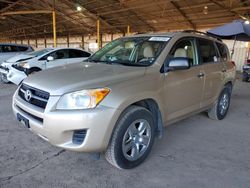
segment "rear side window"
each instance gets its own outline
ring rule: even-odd
[[[2,47],[1,51],[7,53],[14,52],[18,52],[19,50],[17,46],[7,45],[2,45]]]
[[[28,49],[28,47],[23,46],[19,46],[17,47],[19,51],[27,51]]]
[[[220,43],[216,43],[217,46],[220,54],[220,56],[223,61],[227,61],[229,57],[229,53],[227,47],[224,45]]]
[[[79,58],[84,57],[88,57],[92,54],[79,50],[70,49],[69,52],[69,58]]]
[[[215,46],[213,41],[202,39],[198,39],[198,43],[200,55],[200,60],[202,64],[206,63],[210,63],[217,62],[218,60],[218,59]]]
[[[57,51],[52,53],[52,54],[49,55],[52,56],[53,56],[55,60],[58,59],[64,59],[68,58],[68,54],[69,55],[67,50],[57,50]]]

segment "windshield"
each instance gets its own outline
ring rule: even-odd
[[[47,49],[41,49],[43,50],[34,51],[27,54],[33,56],[37,57],[46,53],[52,50],[53,49],[51,49],[45,48]]]
[[[113,64],[121,64],[131,66],[148,66],[153,64],[156,59],[160,54],[170,38],[168,37],[131,37],[127,38],[123,38],[112,41],[90,57],[87,61],[94,62],[101,62]]]

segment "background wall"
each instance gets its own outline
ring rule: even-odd
[[[236,41],[234,51],[234,55],[233,53],[232,59],[236,64],[236,66],[237,70],[242,71],[242,67],[244,63],[247,58],[248,52],[249,51],[248,44],[249,43],[245,42]],[[234,41],[228,40],[223,41],[226,43],[230,51],[231,54],[233,47],[233,45]]]
[[[82,48],[88,51],[93,52],[97,51],[97,39],[96,35],[73,36],[69,35],[69,36],[62,37],[58,37],[57,40],[57,47],[71,47]],[[15,40],[5,41],[7,42],[30,45],[36,50],[37,50],[48,47],[53,47],[53,39],[52,37],[48,38],[44,37],[44,38],[31,39]],[[102,40],[101,41],[101,45],[102,47],[113,40],[121,37],[125,35],[123,34],[105,34],[101,35]]]

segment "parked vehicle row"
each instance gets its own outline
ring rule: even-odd
[[[243,75],[242,73],[243,77],[242,75],[242,81],[245,82],[249,81],[250,79],[250,60],[249,58],[243,66]]]
[[[35,50],[30,46],[28,45],[23,45],[7,43],[0,43],[0,63],[16,55],[30,52]]]
[[[39,71],[68,64],[77,63],[82,61],[86,59],[91,55],[90,53],[80,49],[70,48],[46,48],[41,50],[15,56],[3,62],[0,67],[1,78],[3,82],[7,83],[10,82],[14,83],[18,85],[29,75]]]
[[[95,153],[103,153],[108,161],[117,168],[124,169],[134,168],[143,162],[149,154],[156,137],[162,135],[163,127],[182,119],[200,112],[207,112],[209,117],[216,120],[222,120],[228,112],[236,71],[235,65],[230,59],[227,46],[219,40],[206,35],[189,32],[176,32],[163,34],[145,34],[120,38],[111,42],[94,54],[84,62],[53,68],[31,75],[20,84],[13,97],[13,111],[17,120],[40,137],[55,146],[73,151]],[[49,64],[52,60],[50,55],[43,60]],[[31,64],[23,63],[23,68],[30,68]]]

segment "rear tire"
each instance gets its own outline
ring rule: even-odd
[[[209,119],[210,118],[216,120],[221,120],[225,118],[227,114],[230,104],[231,94],[232,90],[231,86],[226,86],[222,91],[219,96],[217,101],[216,102],[208,112]]]
[[[141,164],[147,157],[152,147],[154,140],[156,129],[153,118],[152,113],[148,110],[142,107],[138,106],[130,106],[123,112],[118,121],[115,128],[107,150],[106,149],[105,156],[106,160],[114,166],[120,169],[130,169],[135,167]]]

